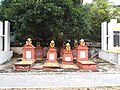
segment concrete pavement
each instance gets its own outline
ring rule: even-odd
[[[95,86],[120,86],[120,73],[108,73],[92,72],[37,72],[39,73],[33,72],[30,72],[26,73],[0,73],[0,87],[10,88],[14,87],[12,88],[28,87],[35,88],[35,87],[39,88],[40,86],[40,88],[53,87],[78,87]]]

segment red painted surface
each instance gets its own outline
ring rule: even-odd
[[[77,52],[79,52],[77,53],[77,61],[81,61],[81,60],[88,60],[88,47],[85,45],[85,46],[81,46],[80,44],[77,48]],[[82,55],[82,53],[84,54]],[[84,53],[83,52],[84,52]]]
[[[15,70],[31,70],[33,65],[35,64],[33,63],[31,64],[15,64]]]
[[[62,47],[60,51],[60,57],[62,57],[64,50],[65,52],[65,47]]]
[[[56,48],[49,48],[48,53],[47,51],[47,56],[46,60],[52,62],[56,62],[57,60],[57,52]]]
[[[35,48],[36,54],[36,58],[43,58],[43,48],[40,46],[36,46]]]
[[[73,64],[73,56],[72,51],[69,51],[65,50],[62,57],[62,64],[68,64],[66,63],[70,64]]]
[[[97,69],[97,65],[93,62],[94,63],[88,63],[86,64],[82,63],[82,61],[78,62],[77,63],[81,69],[86,70],[96,70]]]
[[[25,44],[23,47],[23,59],[26,60],[36,60],[36,54],[35,56],[36,51],[35,53],[35,47],[31,44]],[[32,58],[26,58],[27,55],[26,54],[27,51],[32,53],[30,55],[32,56],[28,56]]]
[[[77,49],[78,48],[74,48],[72,51],[73,55],[73,58],[76,59],[77,59],[77,54],[78,56]]]

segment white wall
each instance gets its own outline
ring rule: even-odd
[[[6,61],[10,59],[13,55],[13,51],[0,51],[0,64],[1,64]]]

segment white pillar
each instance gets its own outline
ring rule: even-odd
[[[5,22],[5,32],[4,45],[4,50],[6,51],[10,51],[10,22],[6,21]]]
[[[3,49],[3,22],[0,21],[0,51],[4,50]]]
[[[103,22],[101,25],[102,29],[101,27],[101,42],[102,46],[101,49],[105,51],[106,49],[107,51],[107,22]]]
[[[109,35],[108,40],[108,50],[112,50],[113,48],[113,25],[110,21],[110,23],[108,23],[108,37]]]

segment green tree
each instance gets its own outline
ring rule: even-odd
[[[2,2],[3,12],[3,20],[8,20],[12,23],[13,29],[12,31],[14,31],[19,39],[24,39],[24,40],[28,37],[34,38],[36,40],[43,40],[44,42],[48,42],[46,41],[49,40],[53,39],[58,41],[62,41],[65,39],[71,39],[75,38],[78,39],[83,38],[87,35],[91,34],[90,33],[89,16],[86,10],[89,10],[79,2],[81,1],[79,0],[5,0]]]
[[[92,40],[96,41],[100,41],[101,39],[101,23],[105,21],[109,22],[111,20],[109,19],[116,18],[117,12],[113,6],[109,3],[108,4],[108,0],[93,0],[93,2],[90,6],[89,4],[90,8],[91,22],[92,33],[91,31],[92,34],[91,35]]]

